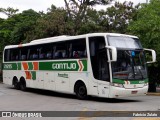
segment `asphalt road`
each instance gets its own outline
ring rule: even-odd
[[[73,95],[63,94],[57,93],[50,91],[35,89],[29,89],[25,92],[11,88],[13,87],[8,85],[2,84],[0,82],[0,111],[160,111],[160,96],[148,95],[146,96],[130,97],[118,99],[111,99],[101,98],[91,97],[87,100],[79,100]],[[102,119],[106,120],[107,119],[112,119],[110,118],[101,118],[103,117],[97,118],[85,118],[81,117],[75,118],[71,117],[73,118],[64,118],[66,119],[72,119],[72,120],[76,119],[81,120]],[[131,117],[133,118],[120,118],[122,119],[127,120],[129,119],[136,120],[143,119],[141,118],[135,118]],[[13,118],[16,120],[23,120],[27,118],[25,118]],[[65,119],[63,118],[65,117],[61,118],[57,117],[59,118],[55,118],[54,119],[63,120]],[[116,119],[120,119],[113,116],[112,120]],[[45,118],[46,120],[50,119],[54,120],[52,119],[54,118]],[[36,118],[29,118],[34,120]],[[145,118],[145,120],[148,120],[148,118]],[[43,118],[38,118],[41,119]]]

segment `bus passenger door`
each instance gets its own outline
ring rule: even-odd
[[[110,82],[108,81],[110,81],[109,72],[109,63],[108,65],[106,50],[99,52],[98,57],[98,88],[99,96],[104,97],[108,97],[109,93],[109,86]]]
[[[90,55],[92,70],[93,75],[94,79],[95,80],[91,80],[95,83],[96,81],[97,85],[98,96],[103,97],[108,97],[109,93],[110,76],[109,75],[109,65],[108,60],[107,51],[105,47],[106,46],[105,41],[105,40],[104,36],[96,36],[98,37],[94,36],[96,37],[90,37],[89,39]]]

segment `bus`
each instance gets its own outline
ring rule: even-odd
[[[4,49],[3,58],[3,82],[12,86],[17,89],[26,90],[26,88],[32,88],[49,90],[64,93],[74,94],[80,99],[85,99],[89,96],[94,96],[108,98],[116,98],[129,96],[146,95],[148,88],[147,63],[152,63],[156,61],[156,55],[155,51],[151,49],[147,49],[143,48],[138,37],[130,35],[121,34],[115,33],[92,33],[88,34],[73,36],[67,36],[65,35],[35,40],[25,44],[13,45],[6,46]],[[146,54],[144,53],[149,53],[150,61],[146,61]]]

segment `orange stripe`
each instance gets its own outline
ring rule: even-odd
[[[82,65],[80,61],[81,60],[78,61],[80,66],[80,71],[82,71]]]
[[[33,70],[38,70],[38,62],[33,62],[33,68],[34,66]]]
[[[26,77],[26,79],[30,79],[30,81],[32,77],[30,72],[29,71],[25,71]]]
[[[28,70],[28,66],[27,62],[22,62],[22,63],[24,70]]]

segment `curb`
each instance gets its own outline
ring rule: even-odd
[[[156,96],[160,96],[160,95],[159,91],[158,93],[154,92],[156,93],[154,93],[150,92],[146,94],[148,95],[152,96],[150,95]]]

